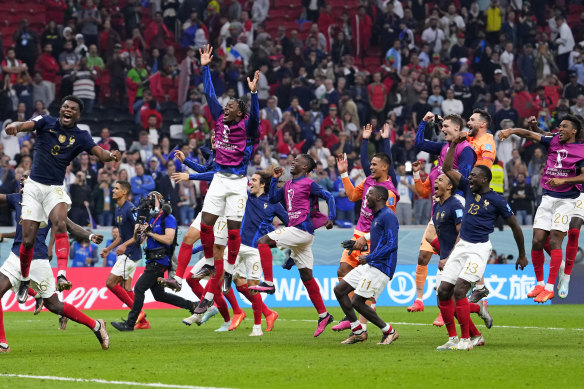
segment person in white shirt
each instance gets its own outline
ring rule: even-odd
[[[503,75],[507,78],[510,84],[513,84],[514,80],[513,63],[514,62],[513,45],[511,42],[507,42],[505,46],[505,50],[503,52],[500,57],[500,62],[502,66]]]
[[[442,42],[445,38],[445,34],[438,26],[438,19],[433,17],[430,21],[430,26],[423,31],[422,36],[422,41],[430,45],[433,52],[439,53],[442,48]]]
[[[566,71],[568,68],[569,56],[575,45],[574,38],[572,32],[570,28],[566,22],[564,17],[560,15],[555,18],[558,29],[559,37],[554,41],[558,46],[557,64],[560,71]]]
[[[576,104],[572,105],[570,108],[572,112],[574,115],[578,115],[582,117],[584,117],[584,95],[578,95],[577,99],[576,100]]]
[[[444,116],[454,114],[462,115],[464,108],[462,101],[454,98],[454,92],[452,89],[448,89],[446,93],[446,99],[442,102],[441,106],[442,112]]]
[[[464,20],[456,11],[456,7],[453,3],[448,6],[448,13],[441,18],[442,25],[444,26],[444,31],[446,36],[450,36],[451,32],[449,27],[453,24],[455,24],[458,30],[463,31],[465,30],[465,24]]]
[[[407,175],[406,172],[405,165],[400,164],[397,170],[396,175],[398,183],[397,189],[400,196],[400,200],[396,206],[396,214],[400,225],[412,224],[412,200],[415,189],[413,178],[411,175]]]

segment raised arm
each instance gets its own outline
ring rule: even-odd
[[[317,183],[313,182],[310,189],[310,194],[318,197],[327,201],[328,208],[328,212],[329,220],[332,221],[336,218],[336,211],[335,202],[334,198],[331,193],[325,190],[319,185]]]
[[[516,135],[522,138],[529,139],[536,142],[541,142],[542,134],[534,132],[529,130],[518,128],[513,128],[511,129],[499,130],[497,134],[500,140],[503,141],[507,139],[510,135]]]
[[[20,122],[13,122],[6,126],[5,131],[7,135],[11,135],[15,136],[20,132],[29,132],[33,131],[35,126],[35,122],[31,120],[30,121]]]
[[[199,49],[200,55],[201,56],[200,60],[202,67],[203,77],[204,91],[207,102],[214,120],[217,120],[219,116],[223,113],[223,108],[217,99],[212,82],[211,77],[210,71],[208,66],[210,63],[213,57],[212,53],[213,49],[210,45],[203,46],[203,50]]]
[[[428,196],[432,193],[432,189],[430,183],[430,181],[427,177],[425,181],[421,180],[420,174],[420,170],[421,166],[419,161],[415,161],[412,165],[413,176],[414,180],[414,185],[417,193],[420,197],[424,198]]]
[[[453,164],[456,145],[462,141],[466,140],[467,136],[467,132],[460,132],[456,138],[451,142],[451,146],[449,147],[442,166],[443,173],[445,174],[452,180],[455,187],[458,187],[462,174],[457,171],[453,169]]]
[[[251,93],[251,104],[249,118],[246,128],[248,137],[254,139],[259,137],[260,114],[259,109],[259,97],[258,99],[257,89],[259,77],[259,71],[256,71],[252,81],[248,76],[247,80]]]
[[[112,161],[119,162],[121,159],[121,154],[119,150],[108,151],[96,145],[91,149],[91,153],[100,159],[100,161],[104,162],[108,162]]]
[[[526,257],[524,243],[524,238],[522,230],[514,214],[510,217],[505,220],[510,227],[513,233],[514,238],[516,242],[519,254],[516,263],[516,270],[519,269],[523,270],[528,264],[528,261]]]
[[[99,244],[103,241],[103,236],[99,234],[94,234],[86,230],[72,221],[68,217],[66,220],[66,226],[69,233],[73,238],[79,241],[81,240],[88,239],[94,243]]]
[[[393,161],[391,159],[392,154],[391,153],[390,131],[391,129],[389,124],[385,122],[381,135],[384,140],[384,153],[389,156],[390,160],[388,172],[394,186],[397,188],[398,184],[397,179],[393,165]]]
[[[443,142],[437,142],[429,141],[424,139],[425,129],[426,125],[429,120],[432,120],[436,117],[430,112],[428,112],[420,123],[415,137],[415,148],[418,150],[424,151],[434,155],[439,155],[441,151],[444,144]]]
[[[360,159],[362,167],[366,176],[369,176],[371,173],[370,168],[370,164],[368,152],[368,139],[370,138],[373,129],[371,124],[368,124],[363,127],[363,132],[361,145],[360,150]]]
[[[284,192],[283,188],[278,189],[277,187],[279,179],[283,173],[283,168],[279,167],[274,168],[273,176],[270,183],[269,194],[269,202],[273,204],[281,203],[284,199]]]
[[[364,182],[363,182],[355,188],[349,177],[347,172],[348,168],[348,162],[344,155],[337,155],[337,168],[339,173],[341,177],[342,183],[348,198],[350,201],[355,202],[361,200],[362,198]]]

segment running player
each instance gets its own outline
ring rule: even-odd
[[[382,185],[388,189],[388,207],[394,211],[399,199],[399,195],[390,176],[395,176],[390,158],[391,152],[389,139],[390,127],[386,122],[381,135],[384,140],[384,147],[385,153],[376,153],[369,163],[367,149],[368,140],[372,132],[372,127],[369,123],[363,130],[363,138],[360,153],[362,167],[368,176],[362,183],[355,188],[348,177],[348,162],[344,155],[339,155],[337,159],[337,167],[342,179],[344,189],[350,201],[356,202],[362,200],[359,218],[353,234],[354,246],[350,255],[348,249],[344,249],[337,273],[340,280],[350,271],[359,265],[358,257],[370,253],[361,249],[366,245],[370,246],[370,230],[373,214],[367,206],[366,196],[369,188],[375,185]],[[331,328],[336,331],[342,331],[350,328],[350,322],[344,317],[338,324]],[[366,322],[362,324],[366,327]]]
[[[558,134],[551,136],[546,136],[524,129],[507,129],[499,132],[500,139],[504,140],[512,134],[540,143],[546,147],[548,151],[547,163],[540,183],[543,189],[543,195],[541,203],[536,212],[533,225],[532,260],[537,280],[537,284],[527,296],[539,303],[544,303],[554,297],[554,286],[562,261],[562,242],[569,228],[569,222],[580,194],[577,184],[584,183],[584,145],[578,142],[582,127],[580,119],[572,115],[566,115],[560,124]],[[548,235],[550,239],[551,255],[550,268],[547,283],[544,282],[543,264],[545,260],[543,251]]]
[[[132,211],[134,206],[128,199],[129,194],[131,194],[131,186],[129,182],[123,180],[115,182],[112,192],[112,197],[116,202],[115,216],[114,225],[118,226],[119,235],[109,246],[103,249],[100,254],[104,260],[115,247],[116,249],[117,259],[106,281],[106,285],[110,291],[131,309],[133,305],[134,297],[134,293],[132,290],[132,279],[138,262],[142,256],[140,245],[134,239],[134,232],[136,220]],[[135,329],[150,329],[150,324],[145,318],[145,313],[141,311],[136,324]]]
[[[441,119],[440,117],[428,112],[420,123],[415,140],[415,146],[417,150],[424,151],[434,155],[439,155],[438,163],[431,171],[428,178],[428,182],[425,186],[433,193],[434,189],[434,181],[442,172],[442,165],[447,151],[452,141],[461,131],[463,126],[463,122],[461,117],[457,115],[449,115],[444,117],[441,130],[445,138],[445,142],[433,142],[424,139],[427,123],[431,120]],[[434,252],[439,253],[440,251],[439,244],[434,227],[431,219],[422,238],[416,271],[416,299],[412,305],[406,309],[411,312],[424,311],[424,305],[422,300],[424,287],[427,276],[427,266]],[[454,168],[458,170],[464,177],[467,177],[476,161],[476,155],[469,143],[465,141],[458,144],[455,149]],[[420,196],[424,196],[420,183],[419,175],[414,174],[415,184]],[[441,320],[437,317],[436,324],[440,324]],[[465,200],[461,197],[459,197],[461,203]],[[433,242],[429,245],[428,241]],[[416,177],[418,181],[416,184]]]
[[[473,148],[477,156],[477,160],[475,165],[483,165],[491,169],[496,157],[496,145],[493,136],[487,132],[491,121],[491,116],[487,111],[479,109],[475,109],[467,122],[467,126],[470,130],[467,139]],[[489,295],[489,291],[484,284],[484,277],[476,284],[469,300],[472,304]]]
[[[39,227],[44,226],[51,220],[55,235],[55,246],[58,265],[57,290],[69,290],[72,285],[66,278],[66,269],[69,256],[69,242],[65,222],[71,202],[63,184],[66,168],[75,157],[85,150],[98,157],[102,162],[119,161],[121,156],[119,151],[107,151],[96,145],[89,133],[79,129],[76,125],[83,110],[83,102],[75,96],[70,95],[63,98],[58,119],[47,115],[39,115],[28,121],[22,122],[14,122],[8,125],[5,130],[8,135],[16,135],[20,132],[36,131],[36,137],[32,170],[23,194],[23,226],[23,238],[19,254],[22,279],[17,296],[19,302],[24,303],[28,297],[28,287],[30,282],[29,269],[33,255],[33,247]]]
[[[43,299],[43,303],[46,308],[57,315],[61,315],[86,326],[92,330],[101,344],[102,349],[107,350],[109,346],[109,339],[105,322],[101,319],[95,320],[89,317],[70,304],[61,302],[58,298],[56,293],[54,276],[48,259],[49,253],[46,243],[47,235],[52,225],[49,220],[47,226],[39,229],[35,239],[33,260],[30,267],[30,275],[32,289]],[[11,253],[0,269],[0,299],[9,290],[18,291],[21,280],[19,254],[23,236],[21,218],[23,209],[21,203],[23,198],[22,194],[28,174],[24,174],[21,180],[21,188],[20,193],[8,194],[0,194],[0,204],[7,204],[15,210],[15,219],[17,226]],[[66,218],[65,222],[67,228],[72,235],[78,239],[89,239],[98,245],[103,240],[103,236],[91,233]],[[0,353],[10,352],[5,335],[3,320],[2,307],[0,303]],[[26,185],[31,182],[27,180]]]
[[[456,188],[450,178],[446,174],[441,174],[435,181],[435,197],[437,200],[433,207],[433,221],[440,244],[440,259],[438,267],[442,270],[446,264],[459,235],[463,214],[463,207],[460,202],[454,195]],[[489,313],[486,300],[483,300],[478,303],[470,303],[470,313],[477,313],[484,321],[487,328],[491,328],[493,321]],[[469,322],[469,332],[472,345],[475,347],[484,345],[484,338],[471,319]],[[454,338],[442,346],[437,349],[449,349],[457,346],[458,338]],[[438,306],[447,305],[438,300]]]
[[[224,284],[224,293],[231,286],[233,269],[241,241],[240,232],[241,222],[247,198],[247,170],[250,154],[246,153],[246,147],[258,145],[260,123],[257,87],[260,71],[256,71],[253,80],[248,79],[248,86],[251,92],[251,108],[248,116],[246,103],[241,100],[230,100],[224,109],[217,99],[214,91],[208,66],[212,58],[212,48],[208,45],[200,53],[206,99],[213,118],[216,122],[215,131],[216,161],[218,165],[218,169],[205,197],[202,211],[201,228],[201,241],[206,259],[214,256],[213,247],[214,238],[213,226],[219,216],[223,216],[227,219],[228,237],[228,258]],[[215,286],[211,285],[210,290],[198,304],[196,313],[201,314],[205,313],[210,306],[214,296]],[[223,275],[223,259],[215,256],[218,278]],[[210,281],[213,285],[217,282],[215,276]]]
[[[135,227],[134,238],[136,242],[146,241],[145,251],[146,255],[146,266],[145,270],[136,283],[134,301],[128,317],[125,321],[110,323],[120,331],[133,331],[143,306],[146,291],[150,289],[155,300],[188,310],[193,313],[195,305],[193,302],[176,295],[165,292],[164,288],[156,282],[164,273],[170,266],[173,246],[176,242],[177,226],[176,220],[171,213],[170,206],[162,204],[163,196],[157,192],[150,192],[146,198],[154,201],[154,207],[150,209],[150,217],[147,223],[137,223]]]
[[[375,310],[366,304],[366,300],[378,297],[384,290],[387,284],[392,278],[396,267],[398,243],[398,221],[395,213],[387,208],[388,192],[387,188],[381,185],[373,185],[366,195],[367,207],[371,210],[374,216],[371,227],[371,248],[370,253],[359,256],[359,265],[349,272],[334,289],[335,294],[351,326],[352,333],[342,344],[350,344],[367,341],[368,336],[355,314],[354,309],[381,329],[383,336],[378,344],[383,345],[392,344],[399,336],[395,329],[379,317]],[[352,301],[348,294],[355,291]]]
[[[449,342],[439,348],[455,348],[459,350],[471,350],[473,346],[470,336],[470,306],[466,296],[471,287],[471,283],[478,281],[483,275],[492,247],[489,236],[494,230],[494,223],[500,214],[511,228],[519,251],[516,268],[524,269],[528,262],[525,253],[523,233],[509,206],[503,197],[490,189],[491,171],[485,165],[478,165],[473,168],[468,179],[452,168],[455,154],[455,148],[449,148],[443,163],[443,172],[449,177],[453,184],[464,192],[466,201],[464,214],[462,220],[459,239],[445,264],[438,290],[439,304],[442,316],[449,333]],[[461,340],[457,341],[454,319],[455,312],[461,328]],[[452,144],[456,145],[466,140],[467,134],[462,132],[454,139]],[[454,295],[455,303],[451,300]]]
[[[249,287],[250,290],[272,294],[276,291],[273,281],[271,248],[275,247],[291,249],[293,259],[299,270],[301,279],[319,316],[318,324],[314,336],[319,336],[334,319],[327,311],[322,298],[318,284],[313,277],[312,269],[314,260],[312,250],[315,226],[311,218],[311,197],[316,196],[327,201],[328,207],[328,220],[324,223],[327,229],[332,228],[335,215],[335,198],[307,176],[317,165],[308,154],[299,154],[292,162],[290,172],[293,178],[285,183],[281,189],[277,188],[278,182],[284,170],[280,167],[276,167],[270,184],[269,201],[273,204],[284,202],[288,215],[289,222],[288,227],[284,227],[262,236],[258,241],[258,248],[265,280],[258,285]]]

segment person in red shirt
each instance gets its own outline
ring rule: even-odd
[[[332,13],[332,8],[330,3],[327,3],[323,9],[322,8],[319,17],[318,24],[320,31],[328,37],[328,30],[331,25],[335,24],[336,20],[335,16]]]
[[[158,12],[156,12],[154,20],[150,23],[145,31],[145,39],[149,49],[156,48],[160,50],[164,50],[167,46],[172,45],[174,40],[173,33],[169,31],[165,24],[163,22],[163,18],[162,14],[159,10]]]
[[[59,25],[63,25],[64,23],[65,12],[66,12],[68,7],[66,0],[45,0],[44,2],[46,5],[46,20],[53,20]]]
[[[342,122],[338,116],[337,106],[334,103],[329,106],[329,116],[325,117],[321,125],[320,134],[321,138],[325,136],[325,131],[326,127],[338,126],[339,131],[343,131],[343,127]]]
[[[156,109],[157,101],[153,99],[147,102],[147,104],[143,105],[140,111],[140,123],[145,130],[149,128],[148,119],[151,115],[156,117],[156,128],[160,128],[162,124],[162,116]]]
[[[60,71],[60,67],[57,61],[52,54],[53,49],[52,44],[49,43],[44,45],[43,54],[39,57],[35,66],[36,70],[41,72],[43,79],[50,82],[54,83]]]
[[[358,9],[358,13],[354,15],[353,20],[352,27],[354,50],[356,57],[361,57],[367,54],[369,48],[373,23],[370,17],[366,12],[366,7],[361,5]]]
[[[446,77],[446,76],[450,75],[450,71],[447,66],[441,63],[440,60],[440,56],[437,52],[432,55],[432,61],[428,67],[428,74],[442,78]],[[437,73],[442,73],[440,74]]]
[[[295,156],[301,153],[302,146],[303,146],[306,140],[303,140],[299,143],[295,143],[292,135],[290,131],[277,131],[277,141],[278,139],[277,149],[278,153],[283,154],[291,154]]]
[[[339,143],[339,138],[335,135],[334,130],[337,130],[337,132],[340,132],[336,124],[331,126],[329,126],[325,127],[324,132],[322,136],[323,143],[325,148],[330,149],[335,145]]]
[[[381,81],[381,72],[377,72],[373,74],[373,82],[368,85],[367,89],[369,96],[370,103],[370,107],[374,112],[377,116],[383,117],[383,112],[386,106],[388,90],[385,85]]]

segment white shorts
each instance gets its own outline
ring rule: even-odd
[[[247,177],[219,172],[215,174],[204,200],[202,211],[213,215],[224,216],[227,220],[242,221],[247,199],[247,193],[248,181]]]
[[[578,199],[565,199],[552,197],[548,195],[543,195],[541,203],[537,209],[534,219],[533,228],[548,231],[554,230],[562,232],[568,232],[570,219],[574,211],[575,204]]]
[[[49,298],[56,292],[54,275],[48,259],[36,259],[31,262],[29,274],[31,280],[30,287],[39,293],[42,298]],[[0,269],[0,273],[4,274],[9,280],[12,286],[12,291],[16,294],[19,288],[21,280],[20,259],[12,251]]]
[[[122,255],[117,257],[117,261],[112,268],[111,273],[112,275],[123,277],[124,280],[129,280],[127,279],[133,278],[137,265],[137,261],[130,260],[126,255]]]
[[[71,200],[66,191],[65,185],[47,185],[36,182],[29,178],[25,182],[23,190],[22,209],[22,218],[25,220],[31,220],[41,223],[40,228],[46,227],[50,213],[57,204],[65,202],[68,211],[71,206]]]
[[[304,268],[312,269],[314,260],[312,250],[312,245],[314,238],[312,234],[294,227],[283,227],[269,233],[268,237],[276,242],[278,248],[282,249],[287,248],[291,249],[292,253],[291,256],[299,269]]]
[[[372,298],[377,298],[383,291],[389,281],[389,277],[378,269],[368,264],[360,265],[353,269],[343,277],[343,280],[349,284],[354,289],[354,293],[367,299]]]
[[[254,248],[241,244],[237,260],[235,264],[233,279],[242,278],[250,280],[260,280],[262,272],[261,262],[258,248]]]
[[[225,217],[219,216],[214,226],[214,235],[215,239],[214,243],[218,245],[227,246],[228,233],[227,226],[227,221]],[[201,231],[201,224],[202,212],[200,212],[192,223],[190,227],[194,228]]]
[[[479,281],[483,276],[492,248],[491,241],[480,243],[471,243],[461,239],[455,246],[448,259],[442,273],[442,282],[446,282],[455,285],[458,277],[471,283]]]
[[[574,200],[574,208],[571,217],[578,217],[584,220],[584,193],[583,194],[582,192],[578,198]]]

